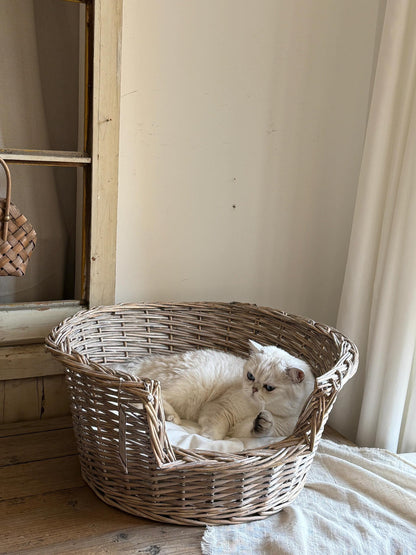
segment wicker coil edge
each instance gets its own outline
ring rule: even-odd
[[[328,326],[274,309],[249,304],[197,302],[191,303],[124,304],[94,308],[82,311],[64,321],[54,329],[46,340],[46,346],[65,368],[73,422],[83,478],[99,498],[108,504],[129,513],[158,521],[184,525],[231,524],[261,519],[274,514],[293,502],[303,487],[331,409],[341,388],[355,374],[358,364],[357,347],[338,331]],[[166,432],[159,382],[123,374],[104,367],[106,363],[124,361],[130,357],[179,352],[197,348],[213,348],[244,356],[248,353],[248,338],[265,345],[274,344],[307,361],[315,373],[315,389],[305,404],[292,435],[267,447],[229,454],[175,448],[170,443]]]

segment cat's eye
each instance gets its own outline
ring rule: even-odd
[[[255,378],[251,372],[247,372],[247,377],[250,381],[254,381],[255,379]]]
[[[268,392],[269,390],[269,392],[274,390],[275,388],[276,387],[266,384],[263,386]]]

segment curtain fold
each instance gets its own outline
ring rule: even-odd
[[[344,394],[335,406],[331,421],[337,429],[361,445],[374,446],[401,452],[416,451],[416,435],[411,424],[416,416],[415,365],[416,325],[416,82],[416,3],[412,0],[388,0],[386,9],[364,150],[345,277],[337,322],[337,326],[358,343],[361,361],[356,379],[346,386]]]

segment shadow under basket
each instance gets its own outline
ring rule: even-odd
[[[77,313],[57,326],[46,340],[47,347],[65,367],[73,421],[83,478],[100,499],[112,506],[137,516],[175,524],[193,525],[241,523],[261,519],[276,513],[293,501],[302,489],[330,411],[342,386],[355,373],[358,363],[358,350],[344,335],[330,327],[273,309],[238,303],[170,303],[166,304],[128,304],[94,308]],[[265,345],[275,344],[309,363],[315,375],[315,388],[304,406],[292,435],[267,447],[232,454],[180,449],[171,446],[166,433],[160,386],[157,381],[137,378],[105,368],[106,363],[122,362],[131,357],[170,353],[202,348],[212,348],[243,356],[247,356],[249,338]]]

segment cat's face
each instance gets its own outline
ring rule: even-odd
[[[273,406],[290,396],[304,396],[305,387],[304,389],[305,369],[298,367],[302,365],[302,361],[298,361],[279,348],[272,346],[263,347],[251,341],[251,353],[244,367],[243,374],[243,389],[246,395],[261,406],[273,410]],[[294,366],[294,362],[301,363]]]

